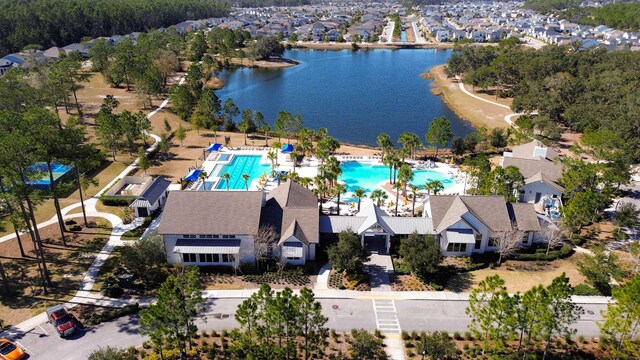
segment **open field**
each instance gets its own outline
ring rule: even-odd
[[[570,284],[574,286],[585,283],[585,277],[579,273],[575,263],[580,255],[575,255],[567,259],[562,259],[556,260],[546,263],[539,263],[532,261],[517,261],[509,260],[505,262],[498,268],[490,269],[490,268],[478,270],[470,272],[471,278],[471,288],[476,287],[479,282],[492,275],[499,275],[504,281],[508,291],[513,293],[518,292],[525,292],[534,286],[541,284],[545,286],[549,285],[555,277],[565,273],[570,280]]]
[[[67,301],[73,297],[78,289],[80,281],[96,255],[107,241],[111,231],[101,219],[89,218],[90,223],[97,223],[98,227],[84,228],[77,232],[66,232],[68,247],[63,247],[57,223],[46,227],[40,230],[48,269],[51,275],[51,279],[54,285],[48,295],[41,294],[41,284],[35,257],[34,247],[29,236],[25,235],[21,237],[24,250],[27,256],[22,258],[20,254],[17,238],[0,244],[0,258],[11,281],[12,289],[17,293],[11,297],[0,297],[0,318],[5,326],[18,323],[45,310],[48,306]],[[81,219],[75,219],[81,224]]]

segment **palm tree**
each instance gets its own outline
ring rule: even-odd
[[[381,147],[382,157],[382,161],[384,164],[385,157],[385,153],[387,153],[393,148],[393,144],[389,135],[385,133],[382,133],[378,135],[377,140],[377,145]]]
[[[336,196],[337,194],[337,215],[340,215],[340,199],[341,195],[346,194],[347,190],[345,185],[344,184],[336,183],[333,192]]]
[[[409,165],[405,163],[400,166],[398,174],[398,182],[402,184],[403,186],[403,196],[405,196],[406,198],[407,192],[407,186],[409,182],[413,180],[413,174],[412,169]]]
[[[205,189],[204,182],[207,178],[208,176],[206,172],[204,171],[203,171],[198,174],[198,179],[201,180],[202,180],[203,184],[201,188],[204,189]]]
[[[377,190],[373,190],[372,194],[370,196],[372,200],[375,200],[377,206],[382,206],[383,202],[388,198],[388,195],[381,189],[375,189]]]
[[[245,173],[246,174],[242,174],[242,178],[244,179],[245,183],[245,187],[248,192],[248,187],[249,183],[250,175]]]
[[[230,187],[230,181],[229,183],[230,178],[230,174],[228,172],[222,175],[223,179],[225,179],[225,180],[227,191],[229,191]]]
[[[312,179],[308,177],[300,177],[298,183],[308,189],[312,182]]]
[[[275,168],[277,160],[277,151],[273,149],[270,149],[267,154],[267,158],[270,160],[271,164],[271,175],[273,176],[275,173]]]
[[[393,186],[396,190],[396,194],[395,211],[395,216],[398,216],[398,205],[400,201],[399,196],[400,188],[401,190],[402,186],[401,182],[395,182]]]
[[[385,158],[384,157],[383,164],[389,166],[389,181],[392,185],[393,183],[393,177],[392,179],[393,174],[393,170],[396,162],[396,158],[395,154],[389,152]]]
[[[438,180],[434,180],[426,183],[424,187],[428,194],[431,194],[432,191],[434,195],[437,195],[440,191],[444,190],[444,186],[442,182]]]
[[[419,193],[420,187],[412,184],[410,186],[411,191],[412,203],[412,217],[416,216],[415,215],[415,205],[416,199]]]
[[[357,209],[359,213],[360,212],[361,206],[361,200],[366,197],[366,191],[362,188],[358,188],[354,190],[354,192],[353,197],[358,199],[358,205]]]

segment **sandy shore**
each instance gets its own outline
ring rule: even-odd
[[[460,90],[458,80],[447,78],[444,69],[445,65],[439,65],[431,68],[428,73],[434,81],[432,91],[436,95],[441,96],[450,109],[453,111],[461,118],[472,123],[476,127],[485,126],[490,129],[495,128],[505,128],[509,126],[504,120],[505,116],[513,112],[508,109],[493,105],[471,97]],[[495,101],[495,97],[475,92],[473,94]],[[511,100],[500,99],[498,102],[506,105],[510,105]]]
[[[272,69],[279,68],[285,68],[294,66],[300,63],[292,59],[282,59],[260,60],[253,60],[246,58],[230,58],[229,62],[234,65],[239,66],[254,68]]]

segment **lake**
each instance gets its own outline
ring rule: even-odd
[[[438,96],[431,94],[431,80],[424,79],[419,76],[432,66],[446,63],[452,50],[418,49],[388,50],[384,49],[353,52],[349,50],[331,51],[292,49],[285,52],[284,57],[301,62],[297,66],[281,69],[262,69],[240,68],[225,70],[215,74],[225,81],[225,87],[216,93],[223,100],[230,96],[240,109],[249,108],[263,113],[267,121],[272,125],[279,111],[287,111],[301,114],[305,127],[312,128],[327,127],[331,135],[342,141],[357,144],[374,145],[379,132],[387,132],[394,142],[403,131],[415,132],[424,140],[424,135],[433,117],[444,116],[451,120],[454,133],[459,137],[475,131],[472,126],[455,115]]]

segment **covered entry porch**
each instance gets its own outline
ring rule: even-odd
[[[372,253],[383,254],[389,254],[390,248],[390,244],[391,234],[386,233],[382,232],[366,232],[361,234],[360,235],[361,239],[361,243],[364,249]]]

